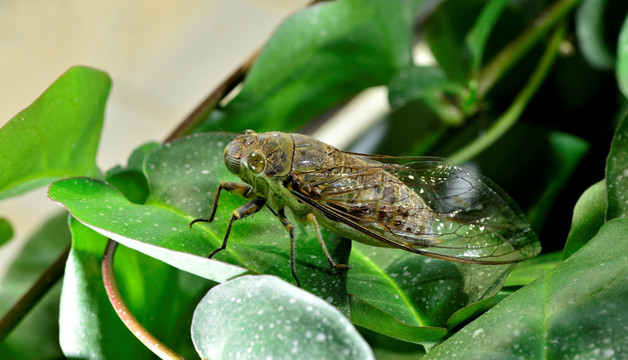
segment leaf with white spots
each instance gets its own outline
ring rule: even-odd
[[[198,352],[202,358],[214,360],[223,359],[354,359],[364,360],[375,359],[370,348],[347,318],[327,302],[273,276],[244,276],[217,286],[210,290],[196,308],[192,324],[192,338]]]
[[[597,235],[565,261],[534,282],[517,291],[427,354],[426,359],[449,359],[463,354],[465,359],[578,359],[628,358],[628,314],[625,310],[628,306],[628,219],[615,219],[603,225]]]
[[[496,295],[513,265],[494,265],[490,266],[458,263],[430,258],[396,249],[377,248],[355,243],[353,247],[350,262],[349,287],[352,321],[359,325],[406,341],[418,343],[429,343],[440,339],[447,335],[447,330],[487,309],[484,301]]]

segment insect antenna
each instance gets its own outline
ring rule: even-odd
[[[219,126],[217,124],[216,126],[223,134],[224,135],[231,141],[233,141],[233,138]]]

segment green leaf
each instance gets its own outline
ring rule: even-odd
[[[509,275],[504,286],[508,287],[511,286],[523,286],[528,284],[544,275],[556,266],[562,261],[562,256],[561,252],[551,252],[553,253],[542,254],[517,264]]]
[[[95,158],[102,126],[105,105],[111,84],[109,77],[103,72],[83,67],[73,67],[56,80],[32,105],[18,114],[0,129],[0,199],[20,194],[63,177],[84,175],[97,176],[98,172],[95,162]]]
[[[160,146],[157,142],[149,142],[135,149],[129,158],[127,166],[124,168],[120,166],[115,167],[107,172],[106,177],[106,181],[122,192],[129,201],[138,204],[143,204],[146,200],[149,194],[148,182],[143,172],[144,161],[151,151]]]
[[[604,11],[606,7],[606,0],[583,0],[577,10],[575,19],[577,39],[584,58],[595,68],[602,70],[611,70],[614,66],[615,60],[604,39],[604,32],[605,26]]]
[[[414,360],[418,359],[426,353],[423,346],[395,339],[369,330],[364,328],[358,327],[358,329],[370,346],[374,354],[376,359],[397,360]]]
[[[0,283],[0,316],[4,315],[8,310],[35,282],[47,267],[48,268],[70,243],[70,235],[67,224],[67,213],[63,212],[44,222],[34,235],[28,239],[27,243],[9,267],[6,274]],[[61,284],[59,283],[52,287],[49,291],[6,338],[0,345],[0,359],[47,359],[60,358],[62,354],[58,341],[59,299],[61,291]]]
[[[628,98],[628,15],[627,15],[621,28],[618,41],[617,47],[617,51],[616,74],[618,85],[621,92],[623,93],[624,97]]]
[[[128,160],[127,169],[137,170],[142,172],[144,168],[144,163],[149,154],[155,149],[162,145],[159,143],[153,142],[149,142],[142,145],[133,151]]]
[[[295,129],[330,107],[344,101],[366,88],[386,84],[399,69],[411,63],[413,11],[421,2],[353,0],[320,3],[300,11],[283,22],[263,49],[247,77],[241,92],[220,111],[214,111],[201,131],[217,131],[216,125],[227,131],[239,132],[250,127],[260,132],[272,130]]]
[[[486,44],[495,24],[509,1],[507,0],[491,0],[484,5],[481,12],[470,31],[467,35],[465,40],[467,48],[471,56],[471,69],[474,73],[479,71],[481,67]]]
[[[13,229],[9,221],[4,218],[0,218],[0,246],[9,241],[13,236]]]
[[[356,296],[350,295],[351,321],[355,324],[363,327],[394,338],[409,342],[421,344],[433,343],[443,338],[447,335],[447,329],[442,327],[430,326],[423,326],[411,325],[393,316],[384,310],[367,302]]]
[[[624,218],[628,217],[628,113],[626,113],[620,122],[615,132],[607,160],[606,169],[606,182],[607,204],[605,217],[607,221],[617,218]]]
[[[192,334],[195,346],[202,358],[215,360],[222,359],[300,358],[307,359],[374,359],[372,352],[368,345],[351,324],[338,310],[323,300],[272,276],[245,276],[217,286],[209,291],[195,310],[192,328]]]
[[[445,92],[450,93],[459,93],[463,90],[458,85],[452,84],[447,82],[445,75],[438,67],[432,66],[409,66],[400,70],[391,81],[389,85],[389,101],[392,107],[396,108],[404,106],[410,102],[420,100],[446,124],[451,125],[460,125],[464,116],[458,108],[444,99]]]
[[[125,326],[115,312],[105,292],[101,271],[102,255],[108,238],[93,231],[72,219],[70,223],[73,239],[73,246],[66,267],[61,299],[59,320],[60,332],[59,340],[64,353],[69,358],[109,359],[114,358],[139,359],[152,359],[153,355],[145,346],[141,344]],[[185,356],[191,356],[194,352],[187,330],[190,325],[192,309],[200,294],[206,291],[209,284],[157,261],[125,247],[118,246],[115,256],[114,267],[122,297],[131,311],[148,330],[175,350]]]
[[[224,134],[201,134],[166,144],[150,153],[144,164],[151,192],[146,205],[133,204],[114,188],[102,181],[86,178],[76,178],[58,181],[51,186],[48,193],[50,198],[66,207],[74,217],[99,232],[123,244],[178,268],[218,282],[222,282],[247,272],[274,274],[293,282],[290,266],[290,250],[288,234],[278,219],[270,211],[262,210],[251,219],[236,222],[233,227],[226,250],[218,253],[212,260],[205,258],[221,245],[231,213],[246,200],[229,193],[222,194],[215,220],[212,224],[196,224],[190,229],[188,225],[192,219],[208,215],[215,191],[221,181],[239,181],[224,166],[222,156],[226,143]],[[345,271],[331,269],[314,233],[298,225],[295,230],[297,270],[303,286],[348,312]],[[324,231],[323,236],[332,255],[338,263],[347,263],[350,242],[331,240],[329,231]]]
[[[622,310],[628,307],[628,265],[628,239],[625,235],[628,231],[628,219],[617,219],[606,223],[595,237],[581,249],[541,278],[519,290],[431,351],[424,359],[440,359],[458,356],[470,359],[495,359],[524,358],[528,359],[589,358],[624,358],[628,356],[628,331],[625,326],[628,321],[628,313]]]
[[[581,196],[578,200],[575,206],[573,215],[571,228],[563,251],[563,259],[566,259],[578,250],[591,239],[596,235],[600,228],[604,223],[604,215],[606,207],[606,182],[602,180],[588,188]]]
[[[491,266],[464,264],[429,258],[396,249],[376,248],[360,244],[354,244],[350,263],[351,269],[349,273],[349,292],[353,295],[351,299],[352,321],[361,326],[402,340],[424,344],[439,340],[447,334],[447,327],[456,326],[450,320],[451,316],[460,309],[493,296],[499,291],[512,265]],[[464,321],[467,317],[456,317],[457,322]]]

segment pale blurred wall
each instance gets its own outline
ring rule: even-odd
[[[0,126],[37,98],[53,81],[72,65],[86,65],[106,71],[113,80],[98,157],[98,165],[104,170],[125,161],[130,152],[138,145],[151,140],[162,140],[187,113],[215,86],[266,40],[282,20],[308,3],[304,0],[190,0],[184,1],[138,0],[1,0],[0,5]],[[15,227],[16,239],[0,248],[0,280],[11,255],[21,248],[21,241],[29,236],[46,217],[59,207],[45,198],[45,188],[25,195],[0,202],[0,217],[7,217]]]

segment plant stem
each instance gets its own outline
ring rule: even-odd
[[[563,22],[553,33],[537,67],[529,80],[510,106],[484,134],[449,157],[453,163],[457,164],[462,163],[472,158],[490,146],[515,124],[531,99],[538,89],[547,75],[559,51],[559,47],[565,35],[565,26]]]
[[[498,80],[538,41],[556,24],[566,16],[576,5],[580,3],[580,0],[559,0],[547,9],[527,28],[519,36],[500,51],[481,71],[478,81],[477,97],[482,100]]]
[[[131,332],[147,347],[154,353],[162,359],[183,359],[182,357],[169,348],[148,331],[133,315],[124,302],[118,289],[113,268],[113,259],[115,250],[117,246],[117,242],[109,239],[104,254],[102,264],[102,270],[103,280],[106,291],[111,303],[119,317]]]
[[[63,275],[66,261],[70,250],[69,244],[67,247],[59,256],[42,274],[30,288],[11,308],[0,321],[0,344],[5,338],[19,323],[47,292]]]

